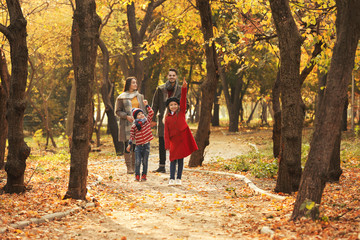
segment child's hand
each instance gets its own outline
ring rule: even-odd
[[[148,105],[148,101],[145,99],[144,98],[143,102],[146,107]]]
[[[184,87],[182,88],[187,87],[187,83],[185,79],[185,76],[183,82],[182,87]]]
[[[129,153],[130,151],[131,146],[129,144],[126,149]]]

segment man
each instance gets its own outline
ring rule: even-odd
[[[158,126],[159,148],[159,168],[152,172],[158,172],[165,173],[166,154],[164,138],[164,127],[163,118],[166,107],[166,100],[171,97],[175,97],[180,99],[181,93],[181,87],[178,83],[177,71],[174,68],[169,69],[167,77],[168,79],[165,84],[158,86],[153,97],[152,104],[152,108],[156,117],[158,113]],[[155,126],[156,122],[151,125]]]

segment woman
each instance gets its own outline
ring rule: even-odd
[[[144,96],[137,91],[137,81],[135,77],[127,77],[125,85],[124,92],[119,95],[116,100],[115,107],[115,115],[120,118],[119,125],[119,133],[118,140],[125,143],[125,151],[124,156],[128,174],[133,174],[135,166],[135,159],[134,148],[132,148],[130,152],[126,150],[130,136],[130,130],[134,120],[132,116],[132,108],[141,108],[144,113],[146,109],[143,103]],[[134,147],[137,144],[133,144]]]

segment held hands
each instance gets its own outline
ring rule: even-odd
[[[127,120],[131,123],[135,120],[134,119],[132,116],[127,116]]]
[[[145,99],[144,98],[143,102],[146,107],[148,105],[148,101]]]

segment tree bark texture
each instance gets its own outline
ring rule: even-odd
[[[272,103],[274,115],[273,132],[272,138],[273,142],[273,152],[274,158],[279,158],[280,154],[281,146],[281,115],[280,94],[280,72],[278,72],[272,91]]]
[[[336,133],[337,137],[335,142],[335,146],[332,150],[332,154],[329,167],[328,174],[328,181],[331,182],[335,182],[339,181],[341,174],[342,174],[340,154],[341,140],[341,126],[337,135]],[[327,74],[326,74],[320,78],[318,82],[319,82],[318,93],[318,103],[316,107],[315,120],[315,126],[319,124],[320,114],[321,104],[324,104],[324,97],[327,81]],[[344,116],[341,117],[343,118],[342,123],[344,120]],[[345,101],[346,103],[347,99],[346,97]]]
[[[10,75],[8,71],[6,59],[5,54],[1,48],[0,50],[0,75],[1,79],[0,92],[0,142],[0,169],[3,169],[4,165],[5,155],[6,142],[8,133],[8,125],[6,117],[6,105],[9,95]]]
[[[331,157],[339,136],[342,118],[342,113],[347,95],[347,90],[351,77],[355,56],[360,34],[360,2],[356,0],[336,0],[337,10],[337,15],[336,24],[337,36],[335,45],[333,51],[332,59],[328,73],[326,88],[324,96],[319,108],[314,132],[310,147],[310,150],[301,181],[300,187],[295,204],[292,219],[298,219],[306,214],[305,210],[300,210],[300,206],[306,201],[312,201],[320,205],[325,185],[328,180],[328,173]],[[318,208],[312,208],[309,215],[313,218],[317,218]]]
[[[93,129],[93,105],[92,98],[93,94],[94,76],[96,57],[101,19],[96,13],[96,5],[94,0],[76,0],[76,9],[73,17],[72,46],[73,50],[74,72],[76,87],[76,99],[73,131],[71,149],[71,161],[69,183],[68,189],[65,198],[81,199],[85,199],[87,191],[87,176],[88,172],[87,167],[90,148],[90,140]],[[77,53],[77,46],[79,51]]]
[[[219,78],[219,73],[217,56],[214,42],[212,42],[213,32],[212,15],[209,0],[197,0],[196,4],[200,12],[200,14],[202,29],[205,45],[206,64],[207,74],[207,79],[202,83],[201,88],[202,94],[200,118],[197,131],[195,137],[195,139],[199,149],[192,154],[189,161],[189,166],[194,167],[201,166],[204,159],[204,152],[207,145],[209,145],[210,128],[211,120],[211,112],[214,99]]]
[[[303,41],[293,18],[291,12],[288,0],[270,0],[270,4],[273,18],[278,36],[280,53],[280,87],[282,107],[281,116],[281,148],[279,162],[279,168],[277,182],[275,189],[278,192],[290,193],[298,190],[301,174],[301,154],[302,132],[304,115],[304,111],[302,107],[300,73],[300,66],[301,46]]]
[[[26,167],[26,161],[30,153],[30,149],[24,141],[23,128],[23,123],[24,113],[26,106],[26,99],[25,94],[28,71],[28,51],[26,37],[27,36],[26,27],[27,23],[23,15],[19,1],[15,0],[8,0],[6,1],[10,17],[10,25],[6,28],[2,28],[2,31],[7,38],[10,44],[11,62],[12,68],[10,82],[9,97],[7,105],[8,137],[9,148],[5,170],[7,173],[7,182],[4,188],[5,192],[10,193],[20,193],[25,191],[24,178],[24,174]]]
[[[75,81],[72,81],[72,85],[71,89],[70,96],[68,103],[67,116],[66,123],[65,132],[68,137],[70,142],[71,142],[72,135],[73,131],[73,125],[75,108],[76,94],[76,85]],[[74,54],[74,50],[72,50],[73,52],[73,56]]]

